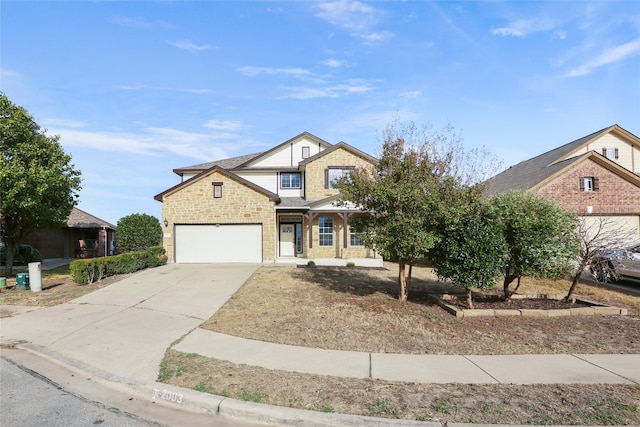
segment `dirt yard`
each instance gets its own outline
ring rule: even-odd
[[[370,352],[448,354],[605,353],[640,353],[640,298],[595,286],[579,285],[578,294],[591,300],[629,309],[629,316],[589,316],[550,318],[455,318],[427,298],[427,293],[453,293],[458,291],[438,282],[429,269],[415,269],[409,302],[397,302],[395,265],[388,270],[376,270],[264,267],[217,313],[201,327],[232,335],[285,344]],[[168,383],[244,400],[320,411],[428,421],[509,424],[601,425],[640,425],[640,386],[537,385],[533,386],[502,385],[420,384],[337,378],[274,371],[170,351],[161,366],[160,379]],[[567,293],[568,281],[546,281],[524,280],[519,293]]]
[[[475,318],[459,319],[446,312],[427,298],[427,292],[452,293],[458,291],[438,282],[429,269],[415,269],[409,301],[403,304],[396,300],[396,266],[389,264],[389,270],[378,270],[264,267],[214,316],[203,327],[229,334],[273,342],[333,349],[380,352],[447,354],[606,353],[640,353],[640,298],[596,286],[579,285],[578,294],[590,300],[629,309],[629,316],[590,316],[551,318]],[[542,386],[434,384],[399,383],[318,376],[266,370],[169,350],[160,367],[160,379],[166,383],[244,400],[325,412],[334,412],[413,420],[501,424],[640,425],[640,386],[580,385]],[[10,305],[49,306],[63,303],[121,279],[116,276],[92,285],[77,285],[70,280],[67,267],[43,273],[43,291],[38,293],[13,289],[15,279],[9,282],[11,288],[0,290],[0,316],[11,315]],[[567,281],[541,281],[525,280],[519,293],[567,293]]]
[[[13,276],[8,279],[8,288],[4,289],[0,289],[0,317],[8,317],[20,312],[9,308],[9,306],[54,306],[66,302],[103,287],[122,279],[122,276],[115,276],[104,279],[100,282],[87,285],[80,285],[72,281],[69,272],[69,266],[67,265],[51,270],[42,272],[42,292],[36,292],[16,288],[15,274],[19,272],[26,271],[25,269],[16,269]]]

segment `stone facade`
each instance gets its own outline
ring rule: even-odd
[[[577,165],[541,187],[538,191],[540,195],[556,201],[570,211],[580,215],[588,213],[596,215],[637,215],[640,211],[640,188],[593,161],[589,160]],[[583,191],[580,187],[580,182],[585,177],[594,177],[598,179],[599,188],[595,191]],[[586,209],[591,206],[590,212]]]
[[[195,181],[182,187],[178,191],[170,192],[163,197],[162,215],[168,222],[163,240],[163,244],[167,252],[168,260],[175,261],[174,244],[175,233],[172,232],[175,224],[262,224],[262,245],[263,261],[276,259],[275,222],[275,215],[274,202],[270,201],[269,196],[254,189],[216,170],[209,174],[195,179]],[[213,188],[213,182],[222,184],[222,198],[214,198]]]
[[[306,200],[318,200],[338,194],[338,190],[325,188],[325,171],[330,167],[371,167],[370,162],[354,154],[343,148],[339,148],[334,151],[328,153],[308,164],[305,169]]]

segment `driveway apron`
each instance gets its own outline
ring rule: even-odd
[[[120,377],[145,381],[153,381],[157,378],[159,365],[167,349],[175,341],[187,334],[215,313],[248,279],[259,268],[260,264],[171,264],[136,273],[118,282],[62,305],[40,309],[14,317],[0,319],[0,341],[26,340],[72,359],[80,360],[89,366]]]

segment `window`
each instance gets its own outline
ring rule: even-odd
[[[354,169],[354,167],[329,167],[325,172],[325,188],[332,189],[337,181],[341,178],[349,175]]]
[[[614,160],[619,158],[619,152],[618,148],[603,148],[602,151],[602,155],[608,158],[609,159]]]
[[[281,188],[285,189],[288,188],[297,189],[301,188],[301,173],[281,173]]]
[[[307,146],[303,147],[302,148],[302,158],[305,159],[309,157],[310,157],[310,147],[305,147]]]
[[[359,234],[354,231],[354,230],[350,228],[350,246],[364,246],[364,242],[363,241],[359,236]]]
[[[598,178],[594,177],[582,177],[580,183],[580,187],[581,191],[590,192],[599,190],[599,182]]]
[[[319,226],[319,246],[333,246],[333,217],[320,217],[318,222]]]
[[[213,187],[213,194],[214,198],[222,198],[222,187],[223,183],[221,182],[214,182],[212,183]]]

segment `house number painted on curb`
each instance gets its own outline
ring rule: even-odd
[[[172,402],[176,403],[181,404],[183,400],[183,394],[166,390],[160,390],[153,388],[153,399],[160,398]]]

